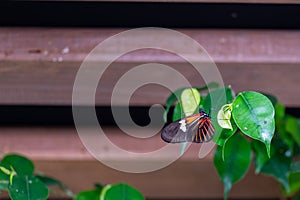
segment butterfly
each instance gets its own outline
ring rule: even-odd
[[[179,143],[188,142],[201,143],[210,141],[213,137],[215,130],[210,118],[209,114],[208,114],[204,111],[200,109],[199,113],[191,115],[176,121],[168,125],[162,130],[161,137],[165,142],[172,143]]]

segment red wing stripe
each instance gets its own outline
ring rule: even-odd
[[[202,135],[204,139],[205,142],[207,140],[206,136],[206,132],[203,130],[202,129],[203,133]]]

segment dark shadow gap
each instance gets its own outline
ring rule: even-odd
[[[254,4],[232,3],[210,3],[150,2],[92,2],[86,1],[82,2],[78,1],[0,1],[0,26],[30,26],[47,27],[51,26],[58,27],[157,27],[180,28],[242,28],[287,29],[300,29],[300,4]]]
[[[72,111],[72,106],[46,106],[10,105],[2,105],[0,108],[0,126],[74,126]],[[150,121],[149,112],[150,107],[146,106],[135,106],[129,108],[130,115],[135,123],[141,126],[148,125]],[[117,126],[113,116],[111,111],[111,107],[105,106],[97,106],[96,111],[99,123],[104,126]],[[287,108],[287,113],[300,118],[300,108]],[[161,119],[156,120],[162,124],[162,109],[158,108],[153,108],[154,115]],[[128,108],[120,106],[121,107],[115,107],[118,113],[124,112]],[[93,107],[80,106],[82,107],[76,107],[84,111]],[[170,122],[172,113],[170,113],[168,117]],[[122,123],[126,126],[126,121]]]

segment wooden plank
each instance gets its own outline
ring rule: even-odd
[[[3,42],[0,47],[0,104],[32,104],[71,105],[73,85],[78,68],[86,55],[100,42],[125,29],[70,29],[44,28],[0,28],[0,38]],[[216,63],[223,77],[225,84],[230,84],[236,91],[257,90],[275,94],[286,106],[300,107],[299,97],[300,91],[299,86],[300,44],[300,31],[268,30],[179,30],[193,38],[204,46]],[[141,63],[158,62],[168,65],[185,75],[192,85],[198,86],[204,83],[202,78],[182,59],[172,54],[155,50],[141,50],[123,56],[110,66],[101,80],[96,96],[96,104],[101,105],[110,105],[110,98],[113,87],[117,80],[126,72]],[[131,100],[131,105],[151,105],[155,103],[163,104],[169,93],[168,89],[152,85],[138,89]],[[110,47],[104,55],[99,55],[99,63],[111,56],[115,47]],[[146,39],[155,42],[155,38],[148,37],[147,30],[140,39]],[[183,46],[183,52],[192,53],[188,47]],[[160,74],[166,79],[172,80],[169,74]],[[143,74],[140,79],[149,74]]]
[[[64,182],[75,192],[91,188],[95,182],[107,183],[127,182],[141,190],[148,198],[156,199],[170,199],[174,198],[179,199],[217,199],[222,198],[223,190],[222,185],[214,169],[211,155],[203,159],[197,157],[198,146],[193,146],[183,157],[167,167],[154,172],[135,174],[121,172],[108,167],[91,157],[80,141],[74,128],[42,128],[22,127],[18,128],[12,127],[0,128],[0,143],[3,153],[10,152],[14,152],[23,154],[34,160],[38,170],[57,178]],[[246,178],[235,186],[230,194],[231,198],[246,198],[251,199],[276,198],[280,197],[280,188],[273,179],[263,176],[254,174],[254,170],[252,167]],[[151,138],[143,140],[138,140],[125,135],[117,129],[107,127],[106,131],[111,139],[124,149],[143,152],[157,148],[164,144],[160,139],[158,134]],[[122,159],[115,154],[109,154],[111,159],[116,159],[122,161]],[[155,159],[149,158],[149,162],[155,162]],[[144,160],[142,164],[148,164]]]
[[[29,127],[13,128],[15,127],[2,127],[0,135],[0,145],[3,153],[16,152],[21,152],[25,155],[40,160],[91,160],[92,157],[83,144],[80,139],[75,128],[38,127],[37,128]],[[111,141],[116,145],[125,150],[132,152],[150,152],[158,149],[166,145],[161,139],[159,134],[158,134],[151,129],[143,129],[143,132],[139,132],[140,136],[142,134],[148,135],[151,134],[155,134],[155,136],[148,138],[143,138],[145,139],[131,137],[126,134],[117,128],[109,127],[103,127],[104,132],[108,135],[110,141]],[[113,160],[117,159],[122,160],[122,156],[117,154],[110,146],[99,140],[99,145],[103,144],[103,150],[107,152],[106,158]],[[199,147],[198,145],[192,145],[184,159],[190,160],[193,159],[197,159]],[[135,129],[131,128],[131,133],[136,133]],[[157,158],[150,158],[154,162]]]
[[[0,40],[2,41],[0,49],[0,61],[47,61],[51,62],[66,61],[71,61],[82,62],[86,55],[98,44],[109,37],[126,30],[127,29],[93,29],[71,28],[0,28]],[[216,63],[300,63],[300,58],[299,54],[300,34],[300,30],[210,30],[188,29],[177,30],[191,37],[201,44],[208,52]],[[153,61],[172,62],[184,62],[178,57],[164,52],[152,50],[153,51],[139,51],[133,54],[129,54],[121,57],[118,61],[127,62],[149,62]],[[144,34],[137,36],[131,36],[139,41],[146,40],[150,43],[157,43],[156,38],[150,37],[152,31],[148,30],[144,30]],[[101,60],[106,58],[115,51],[115,47],[110,47],[107,51],[104,56],[97,55]],[[190,47],[182,45],[182,51],[186,53],[192,53]],[[121,43],[118,48],[123,48]],[[161,30],[157,32],[164,34]]]
[[[0,104],[17,105],[30,105],[34,104],[41,105],[71,105],[73,85],[78,67],[76,63],[56,63],[52,65],[48,65],[44,63],[39,64],[35,63],[32,64],[27,62],[22,64],[9,62],[2,65],[1,69],[3,70],[0,76]],[[286,105],[292,107],[300,107],[299,99],[300,89],[298,86],[300,83],[299,75],[300,69],[298,64],[262,64],[258,65],[248,64],[234,64],[219,64],[218,67],[223,77],[224,83],[232,86],[236,92],[250,90],[262,91],[276,95]],[[97,105],[111,105],[111,96],[114,85],[123,74],[137,64],[122,63],[121,65],[116,64],[109,69],[101,81],[96,94],[96,101]],[[170,93],[166,88],[155,85],[149,85],[141,88],[135,92],[130,101],[130,105],[142,105],[163,104]],[[178,64],[171,64],[174,68],[187,77],[187,78],[193,86],[199,86],[205,83],[203,79],[189,66]],[[162,75],[171,81],[172,79],[169,74]],[[121,100],[113,105],[123,105],[125,104]]]

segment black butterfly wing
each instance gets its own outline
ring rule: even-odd
[[[201,117],[198,127],[197,132],[194,138],[194,141],[192,141],[198,143],[207,142],[209,141],[213,138],[215,130],[211,121],[208,117],[203,117],[202,119]]]
[[[193,142],[195,135],[197,134],[198,124],[200,118],[200,114],[195,114],[182,119],[176,121],[170,124],[163,129],[161,136],[164,141],[170,143],[178,143],[189,142]]]
[[[172,123],[165,127],[162,132],[161,136],[164,141],[170,143],[174,143],[193,142],[198,143],[207,142],[211,140],[213,136],[214,132],[214,128],[210,120],[210,118],[205,115],[200,114],[195,114],[179,120]]]

